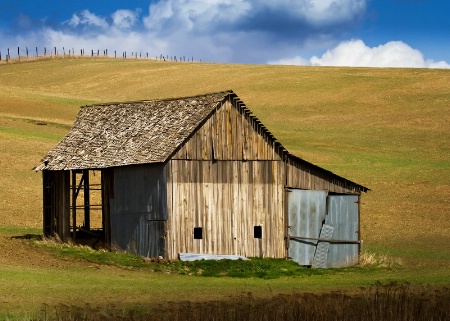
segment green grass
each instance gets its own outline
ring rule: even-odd
[[[410,282],[414,284],[449,285],[450,245],[450,131],[450,70],[411,69],[341,68],[176,63],[117,59],[54,59],[31,62],[0,65],[0,161],[2,168],[0,179],[0,245],[15,254],[7,258],[0,258],[0,288],[9,295],[0,297],[0,313],[34,311],[44,304],[88,303],[94,300],[102,305],[124,303],[215,300],[251,292],[263,297],[298,291],[330,291],[338,289],[351,289],[376,282]],[[31,240],[9,237],[40,233],[42,222],[42,188],[41,175],[32,171],[46,153],[65,135],[75,119],[80,105],[102,102],[165,98],[200,94],[232,88],[252,111],[290,152],[371,189],[362,199],[361,208],[362,237],[366,251],[380,255],[386,255],[402,265],[389,268],[375,266],[338,271],[322,271],[309,274],[284,275],[296,270],[271,263],[269,272],[266,261],[254,260],[245,268],[234,262],[224,271],[219,264],[205,262],[179,266],[174,263],[170,271],[151,267],[121,254],[104,253],[78,254],[60,253],[30,244]],[[201,270],[203,275],[222,275],[218,277],[195,276]]]
[[[342,271],[355,271],[351,269],[334,269],[330,270],[312,269],[300,266],[294,262],[289,260],[268,258],[264,259],[260,258],[252,258],[248,261],[244,260],[200,260],[191,262],[175,261],[170,262],[164,260],[154,259],[145,263],[142,257],[122,252],[113,252],[102,250],[95,250],[86,246],[75,246],[47,240],[42,241],[40,237],[36,237],[35,246],[46,249],[57,256],[83,260],[87,262],[104,265],[110,265],[119,267],[139,269],[155,272],[163,272],[172,274],[187,275],[191,275],[205,277],[224,277],[255,278],[274,279],[282,277],[304,276],[330,274],[338,273]]]
[[[27,234],[26,239],[32,240],[32,245],[38,248],[43,249],[62,259],[79,260],[95,264],[112,266],[137,270],[203,277],[225,277],[248,278],[276,279],[283,277],[302,277],[316,275],[331,275],[341,273],[369,273],[379,270],[391,270],[400,269],[401,265],[385,257],[382,264],[377,260],[361,267],[326,269],[313,269],[300,266],[291,260],[271,258],[259,258],[253,257],[248,260],[234,260],[224,259],[220,260],[174,261],[167,261],[163,259],[153,258],[145,260],[139,256],[124,252],[110,251],[99,249],[94,249],[88,246],[72,245],[49,239],[44,239],[39,235]]]

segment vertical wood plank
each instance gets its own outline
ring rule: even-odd
[[[205,123],[203,127],[202,136],[202,141],[203,139],[202,146],[202,155],[201,160],[206,160],[211,159],[211,145],[212,137],[213,133],[212,133],[210,125],[211,123],[211,118],[205,122]]]
[[[221,108],[219,112],[217,114],[217,131],[218,135],[217,144],[218,152],[218,156],[217,160],[223,160],[224,158],[224,145],[223,141],[224,137],[223,131],[224,132],[223,126],[224,120],[223,113],[224,115],[223,108]]]
[[[234,161],[232,171],[232,205],[233,203],[231,216],[232,216],[233,233],[232,237],[233,247],[233,253],[238,256],[238,250],[240,246],[241,242],[241,232],[238,224],[242,221],[242,217],[239,211],[239,176],[240,168],[239,164],[242,162]]]
[[[229,102],[227,102],[226,105],[225,121],[226,145],[227,149],[226,154],[226,160],[232,160],[233,158],[233,143],[234,145],[232,134],[231,112],[231,106]]]
[[[217,193],[218,187],[218,180],[217,180],[219,169],[219,162],[217,161],[212,163],[212,170],[211,174],[212,184],[213,185],[211,191],[212,192],[210,196],[211,211],[210,219],[211,217],[211,237],[212,235],[211,244],[211,249],[212,253],[217,253],[218,232],[217,225],[217,221],[219,220],[218,203],[218,197]]]
[[[239,222],[240,230],[239,236],[240,238],[240,250],[238,253],[241,255],[248,256],[248,234],[247,232],[248,218],[250,214],[247,209],[248,191],[248,162],[240,162],[240,175],[238,176],[239,182],[239,187],[238,185],[239,193],[239,214],[241,218]]]
[[[203,253],[210,253],[211,231],[211,225],[209,204],[210,182],[209,176],[210,170],[210,162],[202,162],[202,174],[201,172],[202,178],[202,200],[203,220],[202,225],[204,228],[204,236],[203,249]]]

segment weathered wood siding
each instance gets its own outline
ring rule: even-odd
[[[66,242],[70,237],[70,171],[42,171],[43,179],[43,232],[46,237],[59,236],[62,241]]]
[[[351,185],[347,186],[335,179],[335,175],[319,169],[313,165],[296,158],[286,157],[287,153],[284,149],[246,108],[235,101],[225,101],[215,111],[173,156],[167,165],[168,189],[167,193],[168,219],[166,235],[167,256],[172,259],[177,258],[179,252],[230,254],[252,256],[286,257],[285,231],[285,187],[322,190],[341,193],[355,193]],[[203,229],[203,239],[194,239],[194,230],[197,226]],[[254,238],[254,226],[262,226],[262,239]]]
[[[237,106],[233,106],[229,101],[225,101],[221,106],[217,107],[217,111],[203,123],[203,124],[172,158],[173,159],[202,160],[282,160],[277,153],[278,144],[274,142],[257,119],[249,114],[248,110]]]
[[[338,178],[333,174],[306,162],[291,156],[286,162],[287,166],[286,172],[287,176],[286,185],[287,188],[295,188],[311,190],[323,190],[331,192],[347,194],[360,194],[361,192],[357,185]]]
[[[168,258],[176,259],[179,252],[187,252],[211,254],[227,254],[268,257],[284,257],[286,252],[284,240],[284,164],[278,153],[279,146],[255,117],[251,116],[248,110],[240,105],[225,101],[216,110],[175,154],[167,164],[168,190],[168,218],[166,246]],[[194,227],[202,227],[203,239],[194,239]],[[262,238],[254,238],[254,226],[262,226]]]
[[[166,179],[165,175],[164,164],[160,163],[152,164],[130,166],[116,167],[113,174],[114,186],[113,198],[109,200],[110,211],[111,245],[142,256],[153,257],[164,256],[165,252],[164,245],[165,222],[167,218],[166,199]]]
[[[274,257],[285,257],[284,228],[284,178],[282,161],[229,161],[171,160],[166,167],[167,175],[171,177],[168,187],[168,223],[166,237],[167,256],[172,259],[177,258],[179,252],[185,252],[217,254],[231,254],[249,256]],[[203,239],[194,239],[194,227],[201,227],[203,231]],[[254,226],[262,226],[262,239],[254,238]]]

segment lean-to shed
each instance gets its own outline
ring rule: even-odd
[[[82,107],[70,132],[55,148],[51,150],[36,169],[43,172],[43,227],[45,236],[58,235],[62,240],[79,239],[83,235],[96,236],[108,246],[115,247],[149,257],[161,256],[167,259],[177,259],[180,253],[235,255],[263,257],[291,258],[302,265],[325,267],[352,265],[358,261],[360,238],[359,204],[360,194],[368,189],[290,154],[250,111],[233,91],[215,93],[173,99],[101,104]],[[96,229],[91,224],[93,212],[100,213],[101,222]]]

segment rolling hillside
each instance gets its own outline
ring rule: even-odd
[[[364,247],[376,252],[385,253],[402,259],[404,265],[418,269],[443,272],[450,267],[450,132],[450,70],[301,67],[284,66],[206,64],[110,59],[56,59],[20,63],[0,64],[0,160],[2,171],[0,178],[0,235],[38,232],[42,224],[41,175],[31,170],[46,153],[66,134],[75,118],[80,105],[103,102],[151,99],[193,95],[209,92],[232,89],[288,150],[292,153],[371,189],[362,199],[361,221]]]

